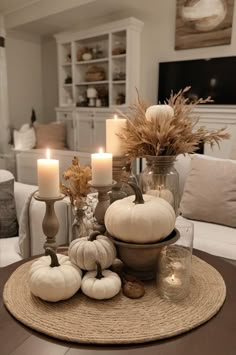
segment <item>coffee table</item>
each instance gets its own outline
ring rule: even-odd
[[[126,346],[108,346],[82,345],[60,341],[39,333],[28,328],[16,320],[6,309],[3,303],[2,296],[3,287],[8,278],[15,269],[25,261],[21,261],[0,269],[0,355],[7,355],[11,354],[18,355],[76,355],[149,355],[236,355],[236,267],[218,257],[199,251],[194,251],[194,254],[207,262],[217,269],[221,274],[225,281],[227,289],[227,294],[225,302],[220,311],[211,319],[199,327],[181,335],[164,340],[143,344]]]

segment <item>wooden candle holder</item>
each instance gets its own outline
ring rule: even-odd
[[[108,192],[112,190],[112,186],[113,188],[116,184],[116,181],[112,180],[114,181],[110,184],[104,185],[97,185],[92,183],[92,181],[89,181],[88,184],[93,188],[98,191],[98,202],[94,212],[94,215],[97,221],[100,225],[104,225],[104,219],[105,213],[110,204],[110,197],[108,193]]]
[[[46,209],[44,218],[42,224],[42,228],[44,233],[46,237],[46,240],[44,244],[44,249],[46,250],[47,246],[48,247],[52,248],[56,253],[57,247],[56,241],[55,237],[59,229],[59,222],[57,217],[55,213],[54,204],[54,203],[63,199],[64,199],[65,195],[64,194],[60,194],[60,195],[54,198],[44,198],[40,196],[39,195],[37,191],[34,195],[34,198],[39,201],[45,202],[46,206]]]

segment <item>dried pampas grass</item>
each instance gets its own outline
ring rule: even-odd
[[[171,94],[170,98],[165,103],[172,107],[174,111],[174,117],[167,116],[165,119],[157,116],[154,120],[147,120],[145,114],[148,106],[137,94],[137,103],[130,106],[130,112],[126,114],[119,112],[120,115],[127,119],[126,127],[119,136],[122,141],[123,147],[126,154],[133,158],[149,155],[154,156],[169,156],[190,153],[194,153],[198,148],[200,143],[208,143],[213,147],[216,143],[219,147],[220,140],[230,138],[229,134],[225,132],[225,128],[223,128],[210,132],[204,127],[196,128],[199,118],[194,118],[192,113],[194,108],[199,104],[209,103],[213,101],[209,97],[205,99],[201,98],[195,101],[191,101],[183,95],[190,90],[190,86],[184,89],[175,94]]]

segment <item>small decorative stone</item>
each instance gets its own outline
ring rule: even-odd
[[[140,298],[144,296],[145,292],[144,284],[140,281],[136,279],[137,280],[131,281],[129,281],[125,280],[124,283],[123,288],[122,286],[123,293],[125,296],[133,299]]]

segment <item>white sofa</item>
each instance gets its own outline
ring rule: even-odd
[[[236,262],[236,229],[221,225],[191,220],[194,225],[194,248],[197,249],[202,250],[211,254],[225,258]],[[30,233],[31,237],[30,244],[30,255],[35,255],[43,252],[43,244],[45,240],[45,236],[43,234],[41,225],[45,210],[45,204],[32,199],[29,210]],[[17,238],[0,239],[0,267],[21,259],[23,256],[19,254],[19,243],[20,237],[15,237]],[[68,242],[70,218],[70,209],[66,200],[56,203],[56,213],[60,221],[60,229],[56,238],[59,245]],[[18,219],[21,222],[21,215],[24,203],[32,192],[36,190],[37,186],[28,185],[15,182],[15,194]],[[175,164],[180,176],[180,196],[182,193],[186,178],[190,170],[190,164],[191,160],[189,156],[179,156]],[[177,220],[184,218],[180,215]]]
[[[44,252],[43,245],[45,241],[45,237],[42,230],[42,223],[45,213],[45,202],[36,201],[31,195],[37,190],[37,186],[24,184],[15,181],[14,186],[14,191],[16,207],[17,218],[19,225],[19,236],[8,238],[0,238],[0,267],[2,267],[27,257],[34,255],[40,254]],[[59,221],[60,227],[56,238],[58,245],[62,245],[68,242],[67,239],[69,235],[69,226],[68,222],[70,218],[70,208],[68,200],[64,199],[55,203],[55,211]],[[0,170],[0,182],[14,178],[14,176],[8,171]]]
[[[21,151],[19,150],[15,151],[16,163],[16,171],[17,181],[27,184],[37,184],[37,160],[45,157],[46,149],[32,149],[28,150]],[[52,159],[56,159],[60,161],[60,167],[59,165],[60,173],[61,177],[63,172],[71,165],[73,157],[76,156],[79,158],[81,165],[89,165],[91,161],[91,153],[82,152],[67,150],[59,150],[51,149],[50,151]]]

